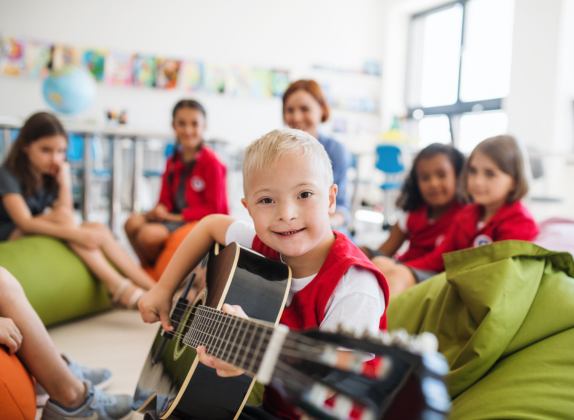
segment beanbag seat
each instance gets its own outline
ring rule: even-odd
[[[452,400],[451,419],[511,419],[570,418],[574,412],[574,354],[572,347],[574,339],[574,262],[570,253],[549,251],[536,245],[520,241],[503,241],[476,248],[458,251],[444,255],[446,271],[410,289],[392,300],[388,309],[389,329],[403,328],[413,334],[429,331],[437,336],[440,350],[447,358],[450,368],[446,381]]]
[[[14,275],[22,285],[28,299],[46,326],[52,325],[102,311],[111,308],[111,301],[103,284],[93,277],[91,273],[80,259],[61,241],[49,237],[39,236],[27,236],[17,240],[0,243],[0,264]]]
[[[157,281],[162,275],[178,247],[183,241],[189,232],[194,228],[197,223],[196,221],[185,224],[171,233],[154,266],[144,268],[151,277]]]

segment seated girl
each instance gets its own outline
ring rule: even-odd
[[[135,308],[142,293],[154,284],[152,279],[146,274],[117,242],[108,228],[101,224],[85,222],[81,224],[75,223],[72,200],[70,167],[66,161],[67,135],[60,121],[52,114],[41,112],[32,115],[24,123],[3,164],[0,168],[0,240],[14,240],[24,235],[45,235],[64,240],[68,245],[84,262],[97,278],[103,282],[112,295],[114,301],[126,307]]]
[[[153,209],[143,214],[132,214],[125,223],[125,231],[135,251],[144,265],[153,266],[171,233],[189,222],[196,221],[209,214],[217,213],[228,214],[228,207],[226,181],[226,167],[212,150],[204,144],[204,133],[206,126],[206,111],[200,103],[194,100],[184,99],[177,103],[172,112],[172,124],[176,137],[176,147],[173,155],[167,161],[162,180],[159,202]]]
[[[462,208],[463,198],[458,189],[458,180],[464,164],[464,157],[461,152],[451,146],[435,143],[421,150],[415,158],[411,169],[396,203],[399,208],[398,221],[392,228],[388,239],[375,250],[365,247],[361,249],[372,259],[377,256],[393,257],[400,262],[404,263],[429,253],[444,239],[444,235],[458,212]],[[408,249],[396,257],[396,252],[408,240]]]
[[[452,251],[484,245],[497,241],[512,239],[530,241],[534,239],[538,233],[538,227],[532,216],[520,201],[527,194],[528,186],[521,151],[515,139],[507,134],[486,139],[476,146],[465,165],[462,176],[462,184],[471,203],[464,207],[455,217],[443,241],[430,253],[402,263],[398,263],[386,257],[376,257],[374,261],[384,273],[388,280],[391,294],[397,294],[439,272],[444,271],[443,254]]]

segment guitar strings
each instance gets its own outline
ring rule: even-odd
[[[241,358],[245,359],[249,358],[253,359],[257,362],[258,356],[263,356],[263,354],[258,352],[259,348],[265,349],[269,345],[269,340],[273,331],[272,326],[267,330],[259,330],[266,335],[261,339],[257,349],[253,350],[241,346],[244,340],[240,342],[235,342],[239,334],[248,332],[257,333],[257,325],[254,323],[240,324],[239,329],[231,330],[227,338],[211,334],[201,328],[207,327],[208,328],[218,324],[218,326],[228,327],[232,325],[226,320],[247,321],[250,319],[241,318],[221,312],[211,307],[204,306],[194,308],[195,314],[194,318],[199,318],[200,320],[193,330],[189,345],[197,347],[202,341],[198,339],[197,335],[201,335],[208,349],[214,344],[218,345],[222,349],[221,354],[216,351],[210,353],[219,358],[224,357],[226,352],[230,351],[238,355],[231,360],[241,362]],[[322,351],[315,341],[306,337],[297,334],[295,337],[287,336],[282,348],[282,354],[309,360],[314,360],[317,358],[312,355],[320,355]],[[223,319],[212,318],[198,312],[205,309]],[[177,337],[185,337],[189,332],[171,332],[172,336]],[[186,322],[186,327],[191,327],[192,318]],[[250,331],[252,324],[255,329]],[[201,322],[207,320],[207,325]],[[246,329],[241,328],[246,325]],[[196,337],[192,336],[196,333]],[[249,366],[253,366],[252,362]]]
[[[190,313],[193,317],[189,317],[183,328],[189,327],[192,323],[196,311],[201,310],[210,314],[201,316],[204,318],[212,314],[221,318],[226,318],[223,320],[213,319],[217,324],[222,325],[226,322],[227,319],[236,319],[247,322],[247,328],[252,324],[255,328],[260,327],[267,328],[271,330],[275,327],[272,323],[266,326],[267,322],[250,318],[242,318],[229,314],[208,306],[203,305],[201,306],[196,306],[191,309]],[[297,342],[303,345],[307,345],[310,350],[316,347],[317,341],[302,335],[298,335]],[[179,325],[180,321],[171,320],[172,324],[176,329]],[[180,315],[184,313],[187,309],[182,309]]]
[[[229,333],[228,337],[218,336],[210,333],[201,328],[216,326],[230,327],[232,325],[225,322],[229,319],[234,320],[242,320],[247,321],[247,319],[230,316],[224,320],[215,319],[200,313],[196,313],[194,319],[200,318],[200,320],[192,331],[197,333],[205,335],[214,342],[219,342],[218,344],[229,346],[231,344],[232,347],[241,350],[240,344],[235,342],[239,334],[244,333],[257,333],[257,324],[247,324],[239,325],[238,329],[232,329]],[[296,338],[287,335],[284,345],[287,349],[296,350],[298,351],[289,354],[296,355],[301,351],[301,347],[308,352],[317,353],[321,353],[321,350],[317,348],[317,342],[297,334]],[[262,333],[270,335],[264,339],[268,342],[263,345],[268,344],[269,339],[274,330],[271,328],[259,331]],[[172,336],[179,338],[184,337],[188,334],[189,330],[186,332],[171,332]],[[191,327],[192,319],[186,323],[186,327]],[[208,324],[202,324],[201,321],[207,321]],[[250,330],[251,325],[254,325],[254,330]],[[222,312],[216,311],[219,315]],[[241,328],[246,325],[246,329]],[[190,337],[191,341],[195,337]],[[300,338],[305,338],[301,342]]]

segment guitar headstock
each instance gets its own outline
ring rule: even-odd
[[[274,373],[273,385],[292,403],[314,418],[339,419],[351,418],[372,419],[409,419],[426,418],[429,414],[434,419],[446,418],[451,402],[442,377],[449,371],[446,361],[438,351],[437,339],[428,332],[417,336],[410,336],[404,331],[382,332],[377,336],[365,335],[358,338],[342,331],[332,333],[314,330],[303,333],[290,333],[286,339]]]

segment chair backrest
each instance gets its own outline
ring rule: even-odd
[[[398,146],[390,144],[381,144],[376,147],[376,151],[377,159],[375,164],[376,168],[385,173],[394,174],[400,173],[404,171],[405,167],[401,155],[401,150]]]

